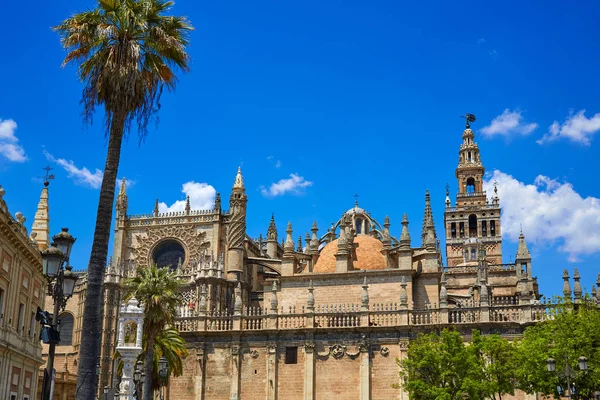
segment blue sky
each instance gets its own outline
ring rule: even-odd
[[[598,27],[600,8],[591,2],[498,2],[412,2],[408,5],[390,1],[216,2],[178,1],[171,12],[187,16],[196,28],[191,37],[192,73],[180,76],[177,92],[163,96],[159,124],[139,147],[135,131],[123,147],[119,176],[129,179],[129,212],[150,213],[156,197],[167,207],[184,198],[183,184],[191,182],[207,184],[184,186],[198,207],[211,201],[212,186],[227,200],[238,165],[242,165],[248,196],[248,232],[253,238],[265,233],[273,211],[281,236],[288,220],[293,224],[295,237],[306,232],[315,219],[322,232],[360,195],[359,202],[379,221],[389,214],[394,235],[399,235],[402,213],[408,213],[414,246],[419,245],[425,189],[431,190],[437,232],[442,233],[445,186],[449,182],[453,198],[457,185],[454,174],[464,122],[458,117],[468,111],[478,117],[473,125],[490,181],[497,180],[504,213],[505,263],[513,259],[521,223],[534,257],[533,268],[544,294],[560,293],[562,270],[578,267],[588,291],[600,270],[600,191],[596,171],[600,170],[600,121]],[[31,224],[42,185],[38,177],[47,163],[56,169],[50,195],[52,233],[67,225],[78,239],[72,260],[76,268],[85,268],[90,251],[98,196],[97,187],[107,148],[100,112],[91,127],[83,126],[79,101],[82,87],[73,68],[60,68],[64,53],[51,27],[73,13],[94,5],[94,1],[64,1],[53,4],[10,2],[4,5],[5,15],[27,15],[27,27],[21,18],[5,18],[0,28],[0,77],[0,178],[11,212],[22,211]]]

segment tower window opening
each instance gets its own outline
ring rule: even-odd
[[[452,238],[456,238],[456,223],[454,222],[452,223],[451,224],[451,236]]]
[[[496,230],[495,221],[490,221],[490,232],[491,236],[496,236]]]
[[[459,225],[459,234],[460,238],[464,238],[464,222],[460,222]]]
[[[469,237],[477,237],[477,218],[475,214],[471,214],[469,217]]]
[[[527,263],[521,263],[521,273],[526,273],[527,271]]]
[[[474,193],[475,191],[475,182],[474,178],[471,177],[467,179],[466,188],[467,193]]]
[[[482,236],[487,236],[487,221],[482,221]]]
[[[473,161],[472,160],[471,153],[469,150],[467,157],[469,162]]]
[[[469,250],[467,249],[465,249],[465,257],[464,255],[465,262],[468,261],[469,261]]]
[[[477,253],[475,248],[472,248],[471,251],[471,259],[472,261],[476,261],[477,259]]]
[[[355,225],[356,226],[355,229],[357,234],[361,234],[362,232],[362,219],[360,218],[356,218]]]

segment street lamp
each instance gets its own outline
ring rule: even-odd
[[[54,313],[50,315],[47,311],[37,310],[36,319],[42,323],[42,329],[40,333],[40,338],[45,343],[49,344],[49,353],[46,371],[50,379],[44,381],[44,386],[42,390],[44,400],[49,400],[52,396],[52,386],[51,382],[54,378],[54,369],[55,347],[59,343],[60,339],[58,328],[59,321],[58,316],[61,310],[65,309],[67,301],[73,294],[76,282],[78,278],[72,273],[72,267],[69,263],[69,259],[73,244],[77,240],[68,232],[68,228],[63,228],[59,234],[53,236],[53,243],[49,248],[41,252],[43,272],[47,280],[48,286],[48,293],[54,301]]]
[[[110,386],[105,386],[103,390],[104,394],[105,400],[108,400],[108,393],[110,389]]]
[[[161,388],[160,393],[160,400],[164,400],[164,395],[162,387],[166,385],[166,381],[169,373],[168,366],[168,362],[167,360],[164,356],[159,359],[159,377],[162,379],[159,379],[160,384]]]
[[[569,367],[568,355],[565,355],[565,369],[557,372],[557,375],[566,377],[567,381],[567,393],[568,399],[572,399],[571,375],[578,372]],[[582,355],[578,360],[579,371],[588,371],[588,359]],[[551,357],[546,360],[547,364],[547,370],[550,372],[556,372],[556,360]]]
[[[143,387],[143,382],[145,379],[145,373],[142,373],[142,370],[143,362],[140,360],[136,362],[135,369],[133,374],[134,388],[134,397],[139,400],[141,397],[142,392],[141,388]]]

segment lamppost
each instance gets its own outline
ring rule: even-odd
[[[145,372],[142,371],[143,365],[143,361],[139,360],[135,366],[135,370],[133,375],[134,387],[135,388],[134,392],[134,396],[136,400],[142,399],[142,391],[146,376]]]
[[[106,386],[103,388],[104,396],[105,400],[108,400],[108,393],[110,389],[110,386]]]
[[[168,366],[168,362],[167,360],[164,356],[159,359],[159,383],[161,388],[160,389],[160,400],[164,400],[163,386],[165,386],[169,373]]]
[[[48,286],[48,293],[54,301],[54,312],[50,317],[49,313],[38,308],[36,319],[41,322],[43,326],[40,336],[43,342],[49,344],[49,352],[46,371],[49,377],[45,382],[43,389],[43,400],[49,400],[52,396],[54,373],[54,367],[55,347],[59,343],[60,339],[58,328],[59,320],[58,315],[66,306],[67,301],[73,294],[75,285],[77,278],[72,272],[72,268],[69,263],[69,258],[73,244],[76,240],[72,235],[68,233],[68,228],[62,228],[61,232],[53,236],[53,243],[49,248],[41,252],[43,263],[43,273],[47,280]]]
[[[571,375],[578,372],[569,367],[568,355],[565,355],[565,369],[561,371],[556,371],[556,360],[551,357],[547,359],[547,368],[549,372],[556,372],[558,376],[562,376],[566,377],[567,381],[567,393],[568,399],[572,399],[571,379]],[[578,360],[579,370],[584,371],[588,371],[588,359],[582,355]]]

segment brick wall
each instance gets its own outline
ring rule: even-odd
[[[315,368],[316,380],[316,399],[357,400],[360,396],[360,355],[354,360],[345,355],[338,360],[331,355],[325,359],[316,356],[316,364]],[[320,352],[324,351],[323,346],[317,346],[316,350]]]
[[[221,400],[229,398],[231,385],[231,355],[229,349],[215,348],[214,351],[208,351],[207,355],[205,389],[205,400]],[[173,399],[184,400],[184,397],[172,397]]]
[[[241,369],[241,399],[266,399],[267,371],[267,353],[264,348],[250,348],[249,351],[244,351]],[[250,352],[253,350],[257,351],[258,357],[254,358]]]
[[[279,346],[277,350],[278,366],[278,399],[292,400],[299,399],[303,399],[305,360],[305,354],[301,346],[298,346],[297,357],[297,364],[285,364],[285,345],[289,345],[284,343],[284,346]]]
[[[399,396],[399,389],[392,388],[392,384],[399,384],[399,368],[396,363],[396,359],[399,355],[399,345],[384,344],[381,348],[386,347],[390,351],[386,357],[381,354],[380,350],[376,349],[372,352],[371,367],[371,396],[372,400],[382,400],[397,399]]]

